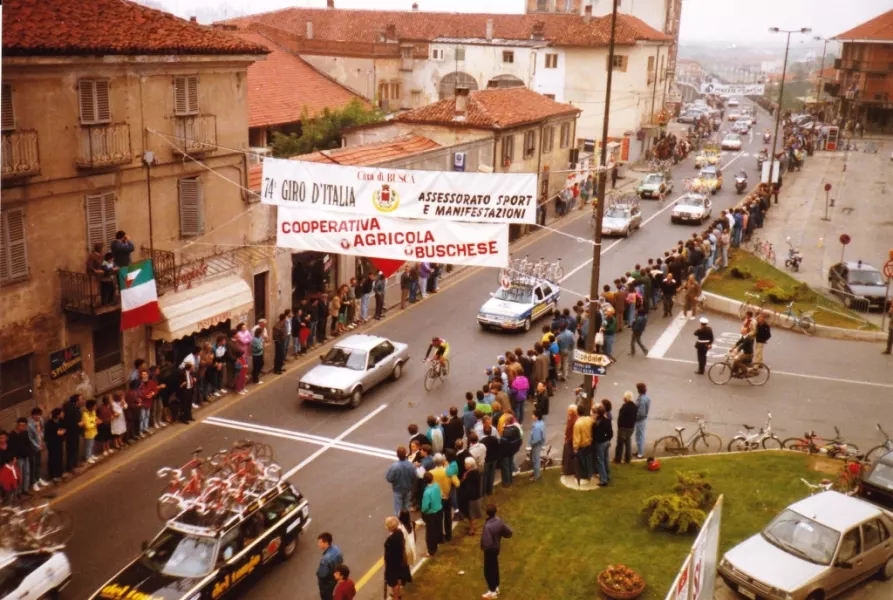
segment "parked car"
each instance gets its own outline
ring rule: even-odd
[[[533,321],[554,311],[560,297],[560,287],[554,283],[533,278],[521,278],[511,282],[511,286],[499,288],[479,309],[477,320],[482,328],[529,331]]]
[[[721,148],[724,150],[741,150],[742,146],[742,142],[739,135],[733,133],[725,136],[721,143]]]
[[[857,489],[857,496],[879,507],[893,515],[893,451],[890,451],[877,460],[862,480]]]
[[[61,550],[36,551],[16,553],[6,549],[0,549],[0,600],[35,600],[45,598],[55,598],[69,584],[71,577],[71,568],[68,558]]]
[[[666,171],[661,173],[649,173],[638,187],[637,192],[640,198],[661,198],[672,191],[673,187],[673,182],[671,174]]]
[[[361,403],[362,395],[387,379],[399,379],[403,369],[410,357],[407,344],[372,335],[356,334],[343,338],[326,353],[320,356],[321,364],[314,367],[300,378],[298,389],[300,400],[345,405],[355,408]]]
[[[678,200],[671,213],[671,223],[702,223],[711,216],[712,208],[712,204],[709,196],[692,192],[688,192]]]
[[[618,236],[627,237],[634,231],[641,227],[642,219],[642,215],[639,206],[634,204],[615,204],[607,207],[606,208],[603,220],[602,233],[606,236]]]
[[[893,517],[868,502],[833,491],[827,491],[795,502],[774,518],[760,533],[749,538],[726,552],[718,565],[718,573],[730,587],[751,600],[829,600],[876,574],[888,580],[893,577]]]
[[[846,307],[860,310],[883,309],[886,296],[886,283],[881,272],[875,267],[862,261],[845,261],[834,265],[829,269],[828,282],[832,292],[840,297]]]

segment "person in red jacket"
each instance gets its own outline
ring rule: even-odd
[[[349,578],[350,570],[345,564],[339,564],[334,571],[334,576],[337,582],[333,595],[333,600],[354,600],[356,593],[355,583]]]
[[[2,504],[8,504],[13,502],[17,499],[21,480],[21,473],[17,464],[17,457],[11,452],[7,452],[3,458],[3,464],[0,468],[0,499],[2,499]]]

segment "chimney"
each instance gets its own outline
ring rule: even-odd
[[[386,27],[386,36],[388,40],[393,41],[397,40],[396,28],[396,24],[388,24]]]
[[[305,37],[309,40],[313,39],[313,28],[312,21],[307,21],[306,24],[306,33]]]
[[[533,25],[531,37],[532,40],[544,40],[544,33],[545,23],[542,21],[536,21]]]
[[[592,5],[590,4],[585,6],[584,11],[584,15],[583,19],[584,23],[590,23],[592,18]]]
[[[419,10],[419,6],[417,2],[414,2],[412,5],[412,10],[413,12],[417,12]]]
[[[195,16],[191,16],[189,20],[193,23],[197,23],[197,17]]]
[[[463,120],[466,115],[470,89],[466,87],[455,87],[455,105],[454,120]]]
[[[335,7],[335,0],[327,0],[327,8],[330,9],[334,9]]]
[[[493,40],[493,36],[494,26],[493,19],[488,19],[486,23],[486,40]]]

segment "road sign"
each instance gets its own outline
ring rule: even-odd
[[[852,241],[850,236],[845,233],[840,236],[839,240],[841,244],[846,245],[847,245]]]
[[[574,352],[572,368],[573,372],[585,375],[605,375],[607,371],[607,367],[611,361],[609,357],[603,354],[589,353],[575,348]]]
[[[884,266],[884,272],[885,276],[889,279],[893,279],[893,260],[889,260]]]
[[[832,185],[830,183],[826,183],[824,187],[824,190],[827,192],[831,190],[832,189]]]

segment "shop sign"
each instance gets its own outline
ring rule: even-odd
[[[191,289],[193,282],[197,281],[208,275],[208,266],[203,259],[199,263],[187,268],[181,267],[178,268],[175,276],[174,285],[175,290],[178,290],[180,286],[186,286],[186,289]]]
[[[333,212],[306,208],[285,208],[278,209],[277,246],[285,248],[368,257],[467,265],[502,267],[508,266],[508,228],[500,224],[462,223],[446,221],[416,220],[391,217],[348,216]]]
[[[607,355],[585,352],[576,348],[574,352],[572,368],[573,372],[585,375],[605,375],[607,372],[607,367],[611,361]]]
[[[334,165],[282,159],[265,158],[263,165],[262,202],[286,207],[324,210],[350,214],[355,217],[361,215],[490,223],[535,224],[537,183],[537,173],[490,173],[410,170]]]
[[[50,354],[50,373],[52,381],[58,379],[66,375],[83,370],[83,362],[80,345],[73,345]]]

